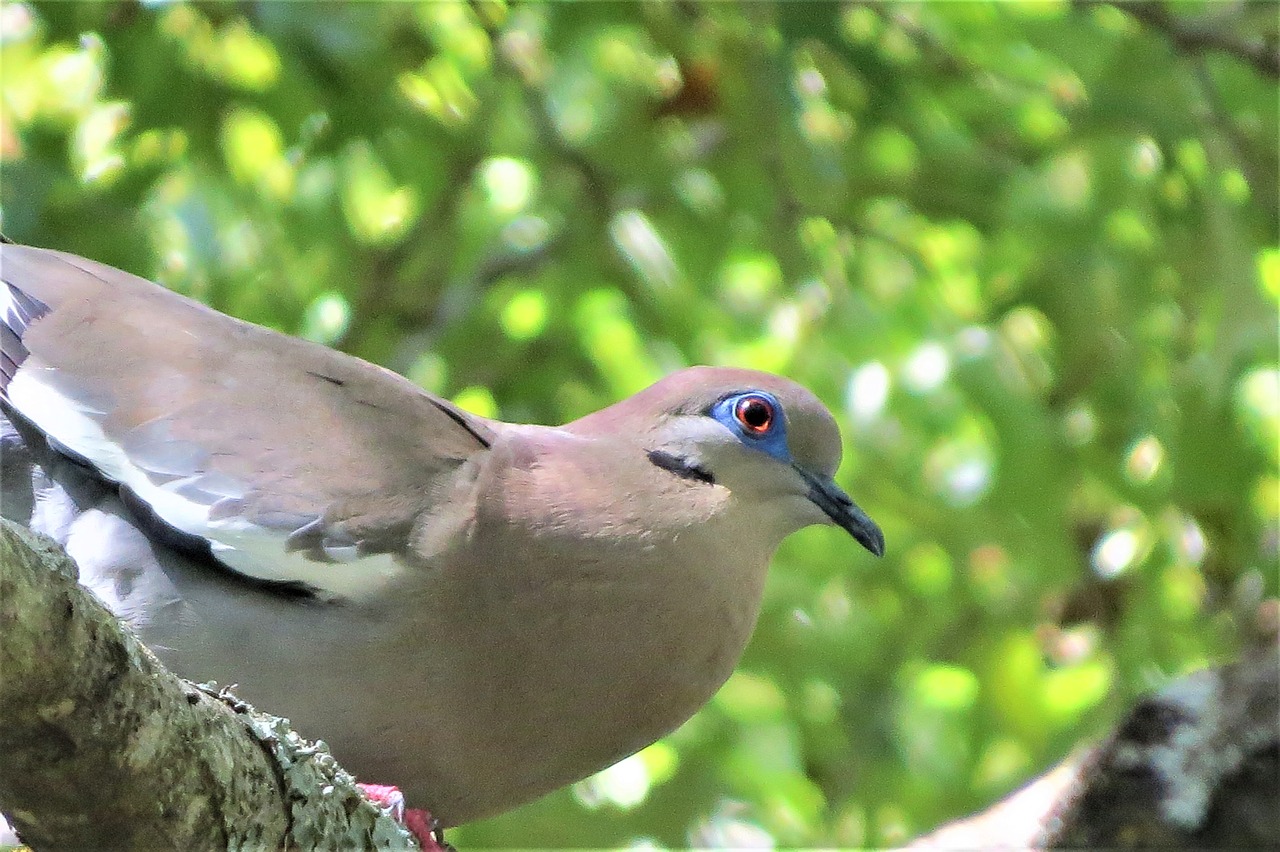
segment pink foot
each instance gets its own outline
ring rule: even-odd
[[[445,852],[451,848],[441,842],[433,828],[433,819],[428,811],[421,809],[406,809],[403,793],[396,786],[371,784],[358,784],[356,785],[369,800],[385,809],[390,809],[391,815],[417,838],[424,852]]]

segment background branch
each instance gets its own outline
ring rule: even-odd
[[[1280,52],[1275,43],[1260,39],[1246,38],[1224,27],[1216,20],[1186,18],[1172,14],[1164,3],[1153,0],[1114,4],[1120,9],[1146,25],[1161,32],[1170,40],[1177,51],[1186,54],[1198,54],[1206,50],[1214,50],[1227,53],[1251,65],[1261,73],[1273,78],[1280,77]]]
[[[950,823],[910,844],[913,849],[1000,848],[1058,849],[1063,848],[1163,849],[1258,848],[1271,845],[1280,833],[1280,664],[1273,626],[1264,641],[1236,664],[1198,671],[1139,701],[1103,745],[1077,754],[984,812]]]

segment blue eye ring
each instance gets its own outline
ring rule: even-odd
[[[791,464],[791,458],[787,443],[787,423],[782,405],[772,394],[759,390],[749,390],[724,396],[706,413],[732,431],[745,446],[764,453],[784,463]]]
[[[760,394],[744,394],[734,401],[732,412],[744,435],[754,438],[765,438],[774,428],[778,421],[775,403],[771,399]]]

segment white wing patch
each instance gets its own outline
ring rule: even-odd
[[[104,477],[125,486],[152,509],[160,519],[181,532],[207,540],[215,557],[234,571],[262,580],[299,582],[317,590],[322,597],[357,600],[371,597],[402,573],[403,567],[390,553],[359,557],[356,546],[325,548],[334,563],[319,562],[285,548],[288,532],[258,526],[239,516],[211,518],[211,509],[218,498],[239,498],[247,491],[244,485],[220,474],[200,472],[156,483],[123,446],[106,437],[97,418],[105,413],[100,405],[81,403],[58,390],[57,371],[31,354],[23,362],[6,390],[10,404],[56,443],[89,462]],[[152,459],[144,466],[154,472],[165,465]],[[189,467],[174,465],[185,472]]]

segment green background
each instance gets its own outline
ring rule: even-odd
[[[10,3],[0,6],[2,225],[12,239],[76,252],[152,278],[233,314],[376,360],[480,413],[545,424],[574,419],[689,363],[735,364],[785,373],[813,388],[839,416],[847,445],[839,480],[885,529],[889,554],[876,561],[836,530],[815,528],[789,538],[775,561],[760,624],[738,672],[710,705],[671,737],[598,777],[508,815],[450,833],[457,846],[891,844],[993,800],[1107,727],[1136,695],[1238,650],[1261,599],[1276,594],[1280,374],[1277,370],[1277,106],[1274,4],[1085,5],[1062,2],[517,4],[479,3]]]

